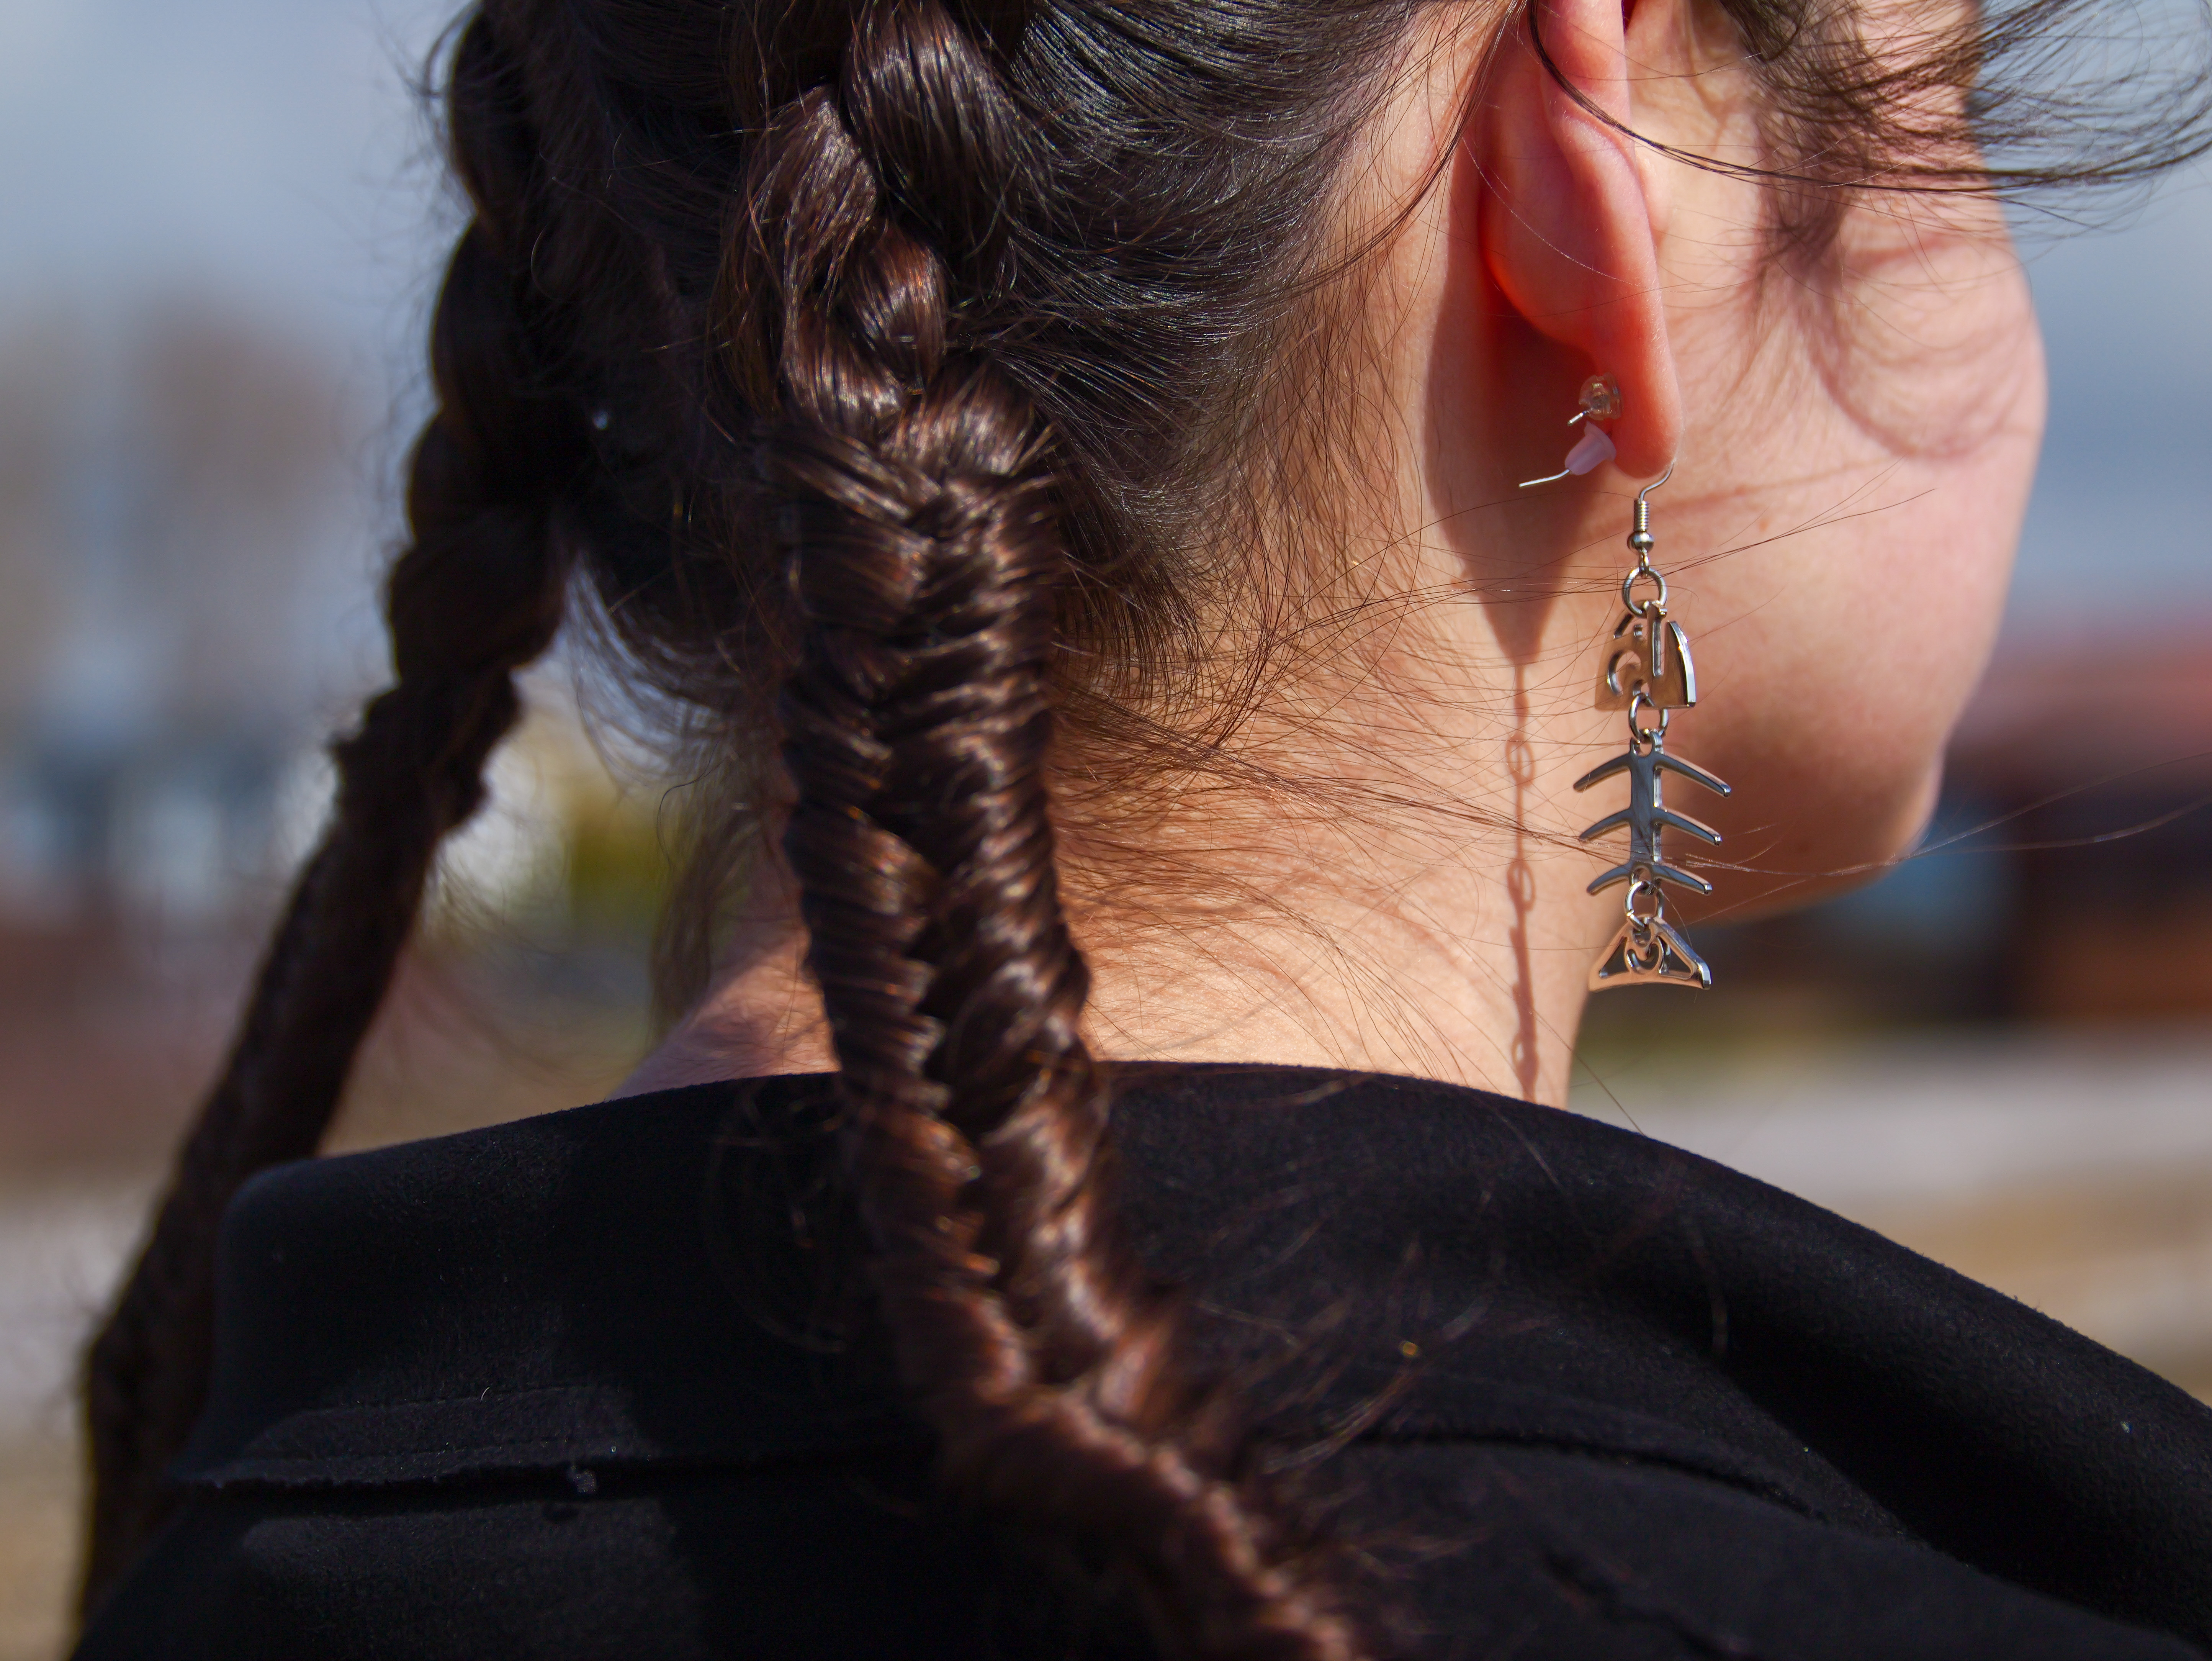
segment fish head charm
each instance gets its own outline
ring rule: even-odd
[[[1644,611],[1626,611],[1613,630],[1599,672],[1596,707],[1602,709],[1626,709],[1637,692],[1642,691],[1648,704],[1661,710],[1694,707],[1698,697],[1695,671],[1686,632],[1661,607],[1654,604]]]

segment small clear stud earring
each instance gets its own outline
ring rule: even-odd
[[[1581,391],[1577,412],[1569,418],[1568,424],[1588,423],[1566,457],[1561,472],[1544,478],[1522,482],[1519,488],[1525,489],[1553,483],[1568,477],[1585,475],[1614,458],[1617,453],[1613,440],[1597,423],[1616,419],[1621,411],[1621,395],[1617,383],[1610,374],[1601,374],[1587,379]]]

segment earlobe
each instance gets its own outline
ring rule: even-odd
[[[1482,181],[1480,230],[1488,273],[1524,326],[1616,377],[1623,393],[1623,412],[1613,432],[1621,468],[1633,477],[1655,474],[1672,461],[1680,437],[1681,405],[1660,282],[1655,219],[1629,128],[1635,115],[1621,0],[1533,0],[1530,11],[1508,30],[1466,137]],[[1574,389],[1562,386],[1559,401],[1567,405]]]

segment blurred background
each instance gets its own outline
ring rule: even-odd
[[[423,405],[419,348],[441,249],[459,224],[410,83],[447,17],[443,0],[0,0],[0,137],[9,167],[0,252],[0,1661],[49,1661],[61,1645],[76,1539],[73,1354],[128,1251],[165,1155],[213,1065],[287,870],[312,838],[329,786],[318,745],[381,672],[374,585],[398,528],[393,480]],[[1854,897],[1783,921],[1700,932],[1727,995],[1600,1000],[1574,1104],[1765,1176],[2009,1291],[2202,1393],[2212,1393],[2212,177],[2184,173],[2097,235],[2022,220],[2051,350],[2054,414],[1999,658],[1959,735],[1929,850]],[[495,762],[494,806],[447,854],[434,908],[347,1104],[337,1140],[358,1147],[590,1100],[625,1072],[647,1037],[643,950],[661,877],[653,793],[605,764],[556,665],[534,678],[531,720]]]

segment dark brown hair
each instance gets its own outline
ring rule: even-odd
[[[455,33],[443,88],[453,161],[475,215],[453,255],[432,332],[438,410],[414,452],[408,547],[386,590],[397,679],[337,751],[342,787],[330,830],[297,885],[222,1080],[186,1144],[143,1256],[88,1358],[88,1405],[96,1479],[87,1606],[120,1573],[173,1502],[162,1480],[205,1395],[218,1217],[254,1171],[315,1150],[412,922],[438,842],[478,805],[482,764],[517,714],[513,674],[552,641],[569,597],[586,594],[622,671],[671,701],[708,765],[744,785],[715,809],[729,824],[780,825],[841,1070],[848,1172],[868,1232],[875,1290],[908,1388],[940,1439],[946,1480],[999,1511],[1059,1531],[1134,1583],[1166,1647],[1202,1657],[1353,1657],[1365,1648],[1339,1585],[1230,1414],[1177,1363],[1177,1307],[1122,1238],[1111,1196],[1106,1087],[1079,1031],[1088,983],[1059,897],[1047,770],[1073,743],[1124,756],[1194,730],[1185,687],[1210,665],[1204,620],[1245,574],[1195,555],[1192,526],[1234,508],[1238,465],[1267,441],[1266,384],[1296,369],[1291,326],[1342,251],[1324,240],[1331,186],[1425,0],[483,0]],[[1774,110],[1772,174],[1790,183],[1792,239],[1853,190],[2001,186],[2002,166],[1960,161],[1996,103],[1990,54],[2038,41],[2076,0],[2029,0],[2035,31],[1960,15],[1905,65],[1862,46],[1843,0],[1720,0]],[[2013,171],[2022,179],[2137,177],[2202,139],[2202,79],[2186,122],[2085,124],[2092,153]],[[683,917],[695,939],[743,832],[708,824]]]

